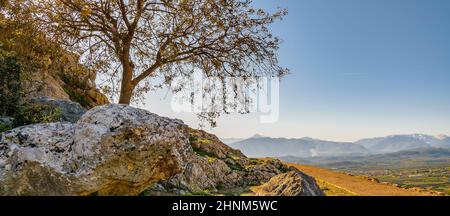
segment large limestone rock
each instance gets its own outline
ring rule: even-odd
[[[86,195],[90,194],[107,195],[136,195],[159,180],[167,179],[183,171],[189,156],[193,154],[186,127],[181,121],[160,117],[146,111],[122,105],[106,105],[89,110],[77,123],[55,123],[30,125],[14,129],[1,134],[0,141],[0,195]]]
[[[63,122],[30,125],[14,129],[0,134],[0,195],[135,195],[139,194],[156,195],[160,194],[167,195],[205,192],[221,194],[236,194],[248,193],[251,186],[264,184],[274,176],[294,170],[276,159],[256,159],[248,158],[239,151],[231,148],[224,144],[215,136],[200,130],[191,129],[178,120],[161,117],[147,111],[124,105],[111,104],[94,108],[86,112],[75,123]],[[288,192],[274,193],[274,195],[300,195],[309,194],[309,186],[312,178],[300,173],[300,177],[289,177],[289,181],[281,184],[294,188]],[[308,189],[306,194],[301,191]],[[296,185],[302,185],[301,190]]]
[[[324,196],[323,192],[320,189],[313,178],[299,171],[290,171],[276,176],[272,178],[266,183],[260,186],[252,188],[257,196]]]

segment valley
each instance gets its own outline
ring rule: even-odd
[[[447,165],[446,167],[436,168],[424,168],[410,169],[388,170],[378,169],[380,170],[357,170],[349,171],[347,172],[356,175],[369,176],[369,177],[378,179],[381,182],[388,182],[392,184],[397,185],[404,188],[422,188],[437,191],[442,193],[446,195],[450,195],[450,166]]]
[[[413,188],[405,188],[399,187],[393,184],[380,182],[377,179],[364,176],[357,176],[338,171],[307,165],[303,165],[292,163],[287,163],[290,165],[315,178],[320,187],[327,196],[420,196],[443,195],[441,194],[427,189]]]
[[[309,138],[290,139],[266,137],[259,135],[228,144],[247,154],[256,157],[264,155],[278,158],[316,178],[318,184],[327,195],[337,196],[372,195],[450,195],[450,140],[446,135],[435,136],[416,134],[410,135],[397,135],[375,138],[364,139],[351,143],[327,141]]]
[[[326,168],[331,170],[372,179],[376,179],[376,181],[389,183],[402,188],[411,188],[415,189],[419,188],[436,191],[446,195],[450,195],[450,149],[429,148],[427,149],[417,149],[386,154],[380,154],[361,157],[325,157],[309,158],[281,157],[282,160],[295,163],[306,164]]]

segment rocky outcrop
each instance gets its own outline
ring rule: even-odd
[[[40,97],[47,97],[66,101],[69,100],[76,101],[86,108],[91,108],[100,105],[109,104],[108,98],[97,88],[95,81],[96,79],[96,72],[89,69],[78,63],[78,58],[76,55],[60,49],[58,49],[59,56],[48,59],[49,62],[47,67],[36,67],[25,75],[27,77],[21,81],[22,89],[24,89],[24,96],[28,99]]]
[[[210,193],[238,195],[249,191],[249,186],[259,185],[267,181],[274,176],[288,171],[294,169],[284,165],[281,161],[274,159],[254,159],[248,158],[239,151],[231,148],[223,143],[215,136],[200,130],[196,130],[190,129],[190,143],[195,153],[190,159],[183,173],[177,175],[168,180],[163,180],[148,190],[146,194],[155,195],[166,194],[185,194],[189,193],[196,194],[206,191]]]
[[[80,105],[80,104],[70,101],[66,100],[56,99],[48,97],[38,97],[36,98],[32,98],[30,101],[33,103],[41,104],[50,105],[53,107],[58,108],[61,112],[61,121],[76,123],[81,117],[87,110]]]
[[[27,79],[22,82],[22,88],[26,90],[25,96],[28,98],[43,97],[47,97],[54,98],[62,100],[70,100],[70,96],[66,93],[63,87],[64,86],[64,82],[60,80],[57,76],[45,72],[35,73],[37,74],[34,74]]]
[[[291,171],[276,176],[272,178],[266,183],[260,186],[252,188],[257,196],[325,196],[321,190],[318,186],[313,178],[299,171]]]
[[[107,195],[135,195],[162,179],[167,179],[183,171],[189,156],[193,154],[189,144],[189,139],[186,127],[181,121],[160,117],[146,111],[122,105],[107,105],[90,110],[75,124],[65,123],[35,124],[14,129],[1,134],[0,143],[0,195],[86,195],[90,194]]]
[[[0,195],[135,195],[139,194],[150,195],[194,194],[198,193],[237,194],[249,192],[250,187],[263,184],[276,176],[296,169],[287,166],[277,159],[249,159],[239,151],[231,148],[224,144],[215,136],[200,130],[191,129],[179,120],[161,117],[147,111],[124,105],[111,104],[93,108],[85,113],[75,123],[67,122],[27,125],[0,134]],[[299,177],[288,177],[292,180],[282,183],[288,187],[296,188],[298,184],[309,193],[310,189],[311,178],[299,173]],[[283,192],[281,195],[294,193]]]
[[[109,102],[108,98],[98,89],[94,87],[92,87],[90,88],[82,91],[84,95],[88,98],[89,101],[91,101],[91,106],[95,106],[102,105],[110,103]]]

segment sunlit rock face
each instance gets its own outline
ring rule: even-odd
[[[260,186],[252,188],[256,195],[261,196],[325,196],[321,190],[318,186],[313,178],[299,171],[290,171],[273,177],[266,183]]]
[[[159,180],[168,178],[182,172],[188,157],[193,154],[186,127],[181,121],[158,116],[147,111],[123,105],[116,105],[112,104],[95,108],[85,113],[77,123],[60,123],[38,124],[17,128],[2,134],[0,140],[0,194],[5,195],[85,195],[89,194],[110,195],[136,195]]]

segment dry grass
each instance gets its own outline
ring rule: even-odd
[[[325,193],[326,196],[356,196],[358,195],[354,193],[345,189],[341,188],[340,187],[327,182],[316,178],[316,181],[321,190]]]
[[[402,188],[387,184],[372,181],[364,177],[354,176],[326,169],[306,165],[302,165],[291,163],[286,163],[289,165],[294,167],[315,178],[320,186],[327,195],[342,196],[354,195],[367,196],[425,196],[436,195],[431,191],[408,189]]]

